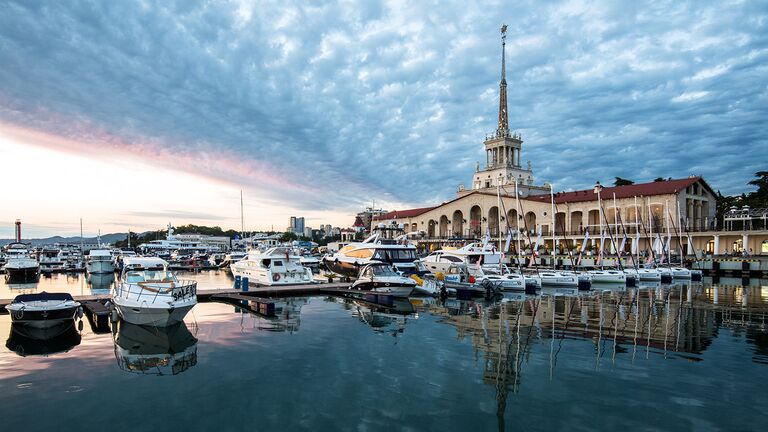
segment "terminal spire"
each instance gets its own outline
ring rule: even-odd
[[[497,137],[504,137],[509,136],[508,116],[507,107],[507,89],[505,67],[505,45],[507,26],[505,23],[501,28],[502,52],[502,61],[500,87],[500,96],[499,115],[497,133]]]

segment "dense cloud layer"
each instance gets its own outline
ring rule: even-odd
[[[65,137],[96,149],[109,149],[159,160],[162,164],[261,190],[266,198],[304,208],[354,207],[370,198],[411,204],[449,199],[458,183],[469,183],[476,161],[483,160],[482,140],[496,127],[500,50],[498,28],[503,21],[510,25],[507,45],[510,125],[525,138],[523,159],[532,160],[538,181],[553,181],[559,190],[589,187],[596,180],[610,182],[615,175],[640,181],[662,176],[704,175],[715,188],[739,193],[755,171],[766,168],[768,103],[768,11],[763,2],[650,2],[646,4],[572,1],[543,5],[539,2],[475,4],[416,1],[347,3],[190,1],[164,2],[25,2],[0,1],[0,122]]]

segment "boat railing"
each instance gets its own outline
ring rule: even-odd
[[[132,293],[137,295],[136,301],[141,300],[143,295],[147,297],[152,296],[153,303],[159,295],[170,295],[174,290],[192,288],[196,288],[197,281],[191,280],[164,281],[162,280],[144,280],[146,281],[128,282],[119,283],[116,288],[118,296],[128,298]],[[157,286],[155,285],[167,285],[169,286]]]

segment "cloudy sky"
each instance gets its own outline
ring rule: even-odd
[[[510,127],[524,135],[523,160],[532,160],[537,182],[552,181],[559,190],[579,189],[620,176],[638,181],[700,174],[724,193],[742,192],[755,171],[768,168],[768,3],[763,1],[671,2],[427,2],[191,1],[0,1],[0,157],[4,174],[0,237],[11,235],[13,218],[23,218],[30,234],[77,233],[81,216],[87,232],[155,228],[170,222],[240,227],[240,189],[245,195],[246,228],[284,228],[290,214],[306,215],[310,226],[322,223],[349,225],[355,212],[373,200],[390,209],[434,203],[451,198],[458,183],[469,183],[476,161],[484,160],[482,141],[496,126],[500,61],[499,26],[509,24],[507,45]]]

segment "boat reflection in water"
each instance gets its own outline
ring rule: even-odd
[[[398,298],[389,298],[382,302],[372,301],[364,299],[345,300],[343,301],[350,302],[349,307],[352,315],[356,317],[362,322],[371,327],[374,332],[382,334],[386,334],[396,337],[404,331],[409,318],[413,319],[417,319],[416,310],[408,299]]]
[[[197,361],[197,340],[183,321],[167,327],[155,327],[134,325],[121,320],[116,326],[115,343],[115,354],[119,367],[125,371],[134,373],[152,375],[175,375],[183,372],[196,365]]]
[[[15,323],[11,325],[11,331],[8,339],[5,346],[10,350],[23,357],[30,356],[47,356],[68,351],[81,343],[81,336],[75,327],[74,320],[60,322],[53,327],[39,328]]]
[[[110,291],[115,281],[115,277],[113,273],[89,273],[87,276],[87,280],[90,286],[92,293],[97,294],[109,294]]]
[[[235,312],[242,315],[240,325],[245,328],[247,325],[246,317],[250,315],[253,319],[251,324],[253,329],[275,332],[285,332],[292,333],[298,331],[301,323],[301,308],[309,302],[309,298],[304,297],[298,298],[281,298],[271,299],[274,306],[274,314],[270,315],[265,315],[264,310],[260,310],[258,302],[254,301],[245,301],[221,299],[217,300],[218,301],[235,306]]]

